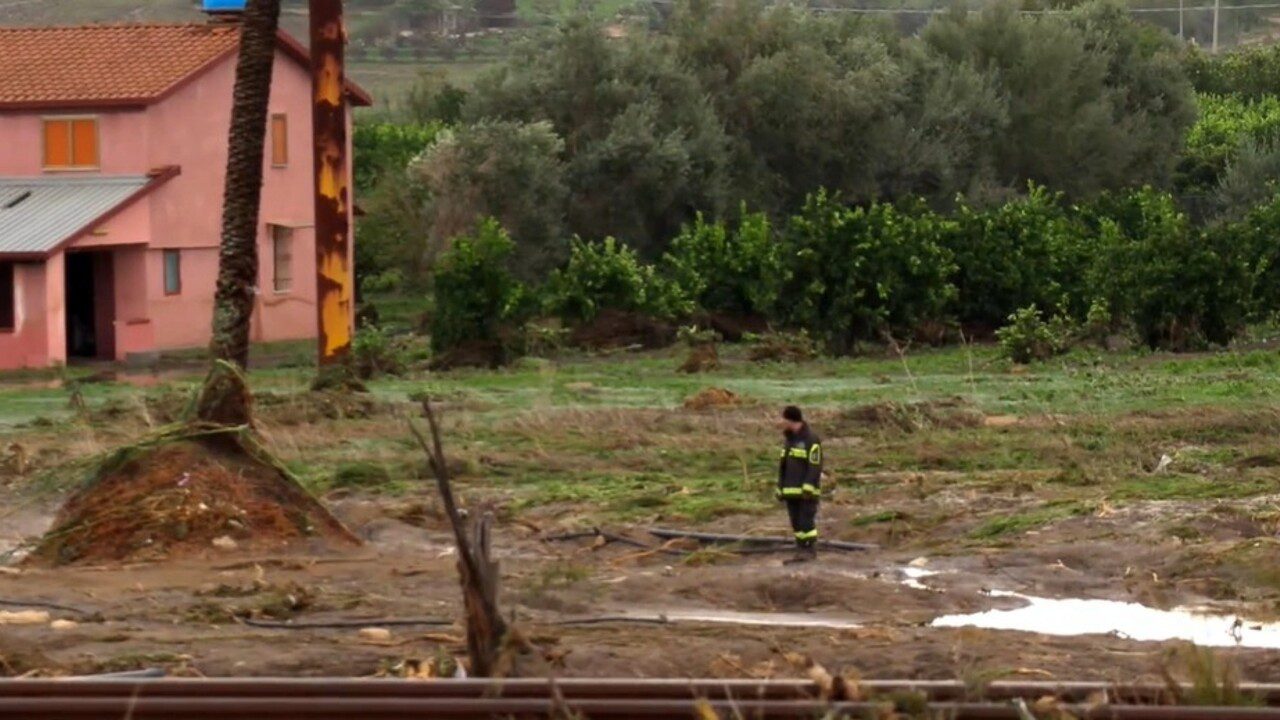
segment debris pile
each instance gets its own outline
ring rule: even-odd
[[[743,403],[743,399],[738,395],[726,389],[711,387],[702,390],[686,399],[684,403],[685,409],[700,411],[716,408],[731,407],[737,406]]]
[[[48,565],[136,560],[223,553],[240,548],[278,548],[294,546],[333,548],[356,546],[359,542],[281,469],[244,453],[232,440],[223,445],[213,441],[188,439],[122,450],[102,467],[95,478],[66,501],[50,530],[27,558],[28,563]]]

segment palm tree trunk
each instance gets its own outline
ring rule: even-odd
[[[243,15],[228,146],[229,150],[225,183],[219,267],[214,307],[211,350],[214,363],[197,400],[196,419],[228,425],[248,424],[251,418],[249,395],[240,372],[247,366],[251,318],[255,302],[258,268],[257,242],[267,118],[281,0],[249,0]]]

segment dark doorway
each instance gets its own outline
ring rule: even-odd
[[[66,329],[67,353],[69,358],[113,359],[114,355],[114,296],[112,258],[109,252],[81,252],[67,254],[65,279],[66,297]]]

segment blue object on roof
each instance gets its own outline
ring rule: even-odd
[[[247,0],[203,0],[203,11],[210,13],[244,12]]]

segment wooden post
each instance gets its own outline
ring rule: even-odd
[[[318,353],[320,369],[344,363],[350,351],[353,328],[354,277],[351,259],[350,195],[347,150],[347,113],[344,64],[345,37],[342,0],[310,0],[310,43],[313,89],[312,119],[314,143],[315,200],[315,232],[317,271]]]

